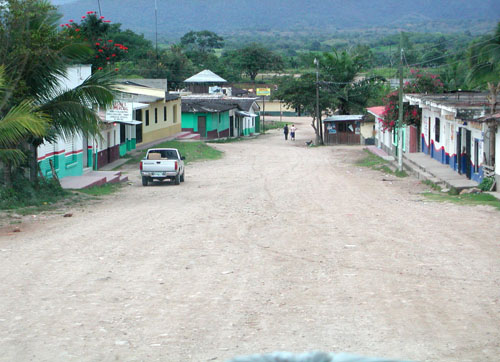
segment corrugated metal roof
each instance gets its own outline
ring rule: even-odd
[[[227,81],[216,74],[209,70],[204,70],[194,75],[183,82],[190,83],[223,83],[227,82]]]
[[[213,98],[205,97],[198,97],[188,96],[186,97],[182,97],[182,111],[191,113],[194,112],[201,112],[200,109],[211,110],[208,112],[219,112],[233,109],[253,113],[252,106],[255,102],[257,98],[241,98],[235,97],[227,98],[211,97]]]
[[[126,85],[139,86],[158,89],[166,89],[167,85],[167,79],[150,79],[135,78],[131,79],[118,79],[117,81]]]
[[[351,121],[362,121],[364,117],[364,115],[333,115],[335,116],[330,116],[323,120],[323,122],[332,122]]]
[[[169,93],[165,94],[165,90],[145,87],[141,86],[126,85],[122,84],[115,85],[115,89],[119,91],[127,94],[131,94],[137,96],[142,96],[141,100],[137,101],[144,102],[152,102],[160,100],[171,101],[180,98],[179,94],[175,94]],[[145,97],[151,97],[155,99],[147,98]]]
[[[377,117],[382,118],[385,111],[385,106],[374,106],[376,107],[371,107],[367,108],[367,111]]]

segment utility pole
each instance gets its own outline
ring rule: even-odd
[[[398,163],[398,171],[402,171],[403,169],[402,155],[403,151],[402,142],[403,144],[403,136],[403,103],[403,34],[401,31],[400,36],[400,52],[399,75],[399,110],[397,126],[397,141]]]
[[[323,135],[321,122],[321,118],[319,104],[319,61],[316,57],[314,60],[314,64],[316,65],[316,110],[317,128],[318,126],[317,135],[317,144],[323,144]]]
[[[262,98],[263,104],[263,112],[262,127],[262,131],[264,135],[265,133],[265,97],[263,94]]]
[[[98,0],[99,15],[100,16],[102,16],[102,14],[100,0]]]

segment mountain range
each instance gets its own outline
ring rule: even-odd
[[[379,26],[397,28],[403,30],[411,25],[440,22],[464,22],[465,24],[485,22],[494,22],[500,20],[500,1],[496,0],[328,0],[158,0],[80,0],[76,1],[66,0],[52,0],[63,15],[63,19],[78,19],[89,10],[101,11],[101,15],[112,21],[121,23],[124,29],[128,28],[151,37],[155,30],[155,3],[157,4],[158,32],[161,35],[179,36],[190,30],[210,30],[221,34],[246,30],[267,31],[299,31],[308,30],[329,32],[341,29],[350,29],[371,28]]]

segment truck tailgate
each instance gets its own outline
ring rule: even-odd
[[[174,172],[176,171],[175,167],[175,163],[178,161],[172,160],[142,160],[143,166],[142,168],[144,172]]]

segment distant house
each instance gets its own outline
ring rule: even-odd
[[[451,168],[477,182],[481,182],[484,176],[483,165],[494,165],[494,152],[490,151],[490,145],[498,136],[490,133],[491,131],[481,117],[485,116],[490,105],[486,93],[462,92],[455,93],[431,94],[406,94],[405,98],[410,104],[417,105],[422,109],[421,130],[421,151],[440,162],[444,164],[448,164]]]
[[[182,96],[182,131],[198,134],[204,139],[213,139],[225,137],[232,137],[247,136],[259,132],[259,125],[258,106],[255,102],[256,98],[225,97],[205,95]]]
[[[336,115],[328,117],[323,120],[324,130],[324,140],[325,144],[373,144],[373,126],[374,122],[368,120],[362,115]]]
[[[221,86],[225,83],[227,83],[227,81],[216,74],[209,70],[204,70],[190,77],[184,81],[188,89],[191,93],[196,94],[223,93],[221,90]]]
[[[383,106],[367,107],[367,112],[375,117],[374,130],[374,137],[375,145],[389,154],[396,156],[398,143],[397,136],[397,129],[392,130],[386,129],[383,126],[385,107]],[[404,153],[413,153],[418,152],[418,130],[416,126],[412,125],[408,125],[403,128],[402,137],[403,146],[402,147]]]

